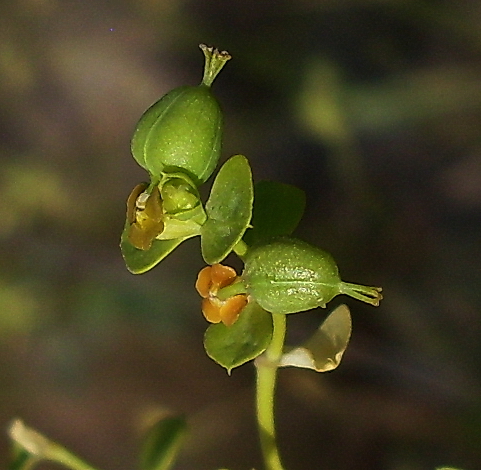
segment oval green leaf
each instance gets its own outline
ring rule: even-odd
[[[210,326],[206,331],[204,338],[204,346],[208,356],[227,370],[230,375],[232,369],[254,359],[265,351],[271,341],[273,327],[271,315],[254,302],[250,302],[242,311],[238,319],[232,326],[228,327],[221,323]]]
[[[338,367],[349,342],[352,326],[351,317],[349,309],[346,305],[340,305],[329,315],[314,334],[304,345],[292,349],[283,355],[280,362],[279,366],[289,366],[312,369],[318,372],[323,372],[330,371]]]
[[[306,197],[304,191],[294,186],[282,183],[271,181],[262,181],[255,184],[254,189],[254,200],[252,220],[251,224],[253,228],[247,231],[244,237],[244,241],[249,245],[261,242],[274,237],[289,235],[294,231],[302,218],[305,209],[306,201]]]
[[[167,470],[172,467],[187,434],[187,426],[184,416],[171,416],[160,420],[150,429],[145,438],[140,456],[140,470]]]
[[[209,199],[206,204],[205,209],[208,217],[201,230],[201,244],[203,259],[209,264],[219,263],[231,252],[233,248],[242,238],[251,221],[253,201],[254,196],[251,170],[247,158],[241,155],[237,155],[232,157],[221,167],[212,187]]]

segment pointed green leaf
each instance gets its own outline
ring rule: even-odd
[[[252,221],[252,229],[247,231],[244,238],[245,242],[250,245],[275,237],[289,235],[294,231],[301,219],[305,210],[306,198],[304,191],[294,186],[277,182],[269,181],[262,181],[255,184],[254,189],[254,201]]]
[[[171,468],[185,439],[187,432],[187,426],[184,416],[172,416],[160,420],[152,427],[146,436],[141,452],[140,459],[140,470],[167,470]]]
[[[8,433],[15,445],[14,449],[18,462],[26,462],[29,460],[25,454],[25,452],[33,459],[39,460],[51,458],[52,448],[54,445],[51,441],[37,431],[27,426],[19,419],[15,419],[8,428]],[[21,451],[22,448],[24,452]]]
[[[203,258],[209,265],[221,262],[232,250],[235,245],[240,241],[250,223],[252,214],[253,196],[253,187],[251,170],[247,158],[241,155],[237,155],[230,158],[221,168],[213,184],[210,195],[205,207],[208,218],[201,230],[201,245]]]
[[[53,462],[74,468],[89,470],[94,468],[67,449],[59,444],[49,439],[34,429],[27,426],[19,419],[15,419],[8,428],[8,433],[10,438],[15,444],[14,450],[17,452],[14,456],[14,460],[9,470],[31,470],[35,464],[43,460]]]
[[[241,365],[255,358],[265,351],[271,341],[273,325],[271,315],[254,302],[250,302],[242,311],[238,319],[233,325],[228,327],[221,323],[210,326],[206,331],[204,338],[204,345],[207,355],[216,362],[228,370],[229,375],[232,369]]]
[[[318,372],[325,372],[337,368],[347,347],[351,333],[351,318],[349,310],[346,305],[340,305],[329,315],[315,333],[303,346],[291,349],[283,355],[280,362],[280,366],[291,366],[312,369]]]
[[[127,237],[129,225],[127,221],[121,236],[121,241],[120,245],[123,258],[129,271],[135,274],[141,274],[151,269],[161,261],[186,239],[191,237],[180,238],[169,240],[154,240],[149,250],[141,250],[136,248],[129,242]]]

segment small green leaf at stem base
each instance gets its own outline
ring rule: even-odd
[[[232,325],[228,327],[221,323],[211,325],[206,331],[204,338],[204,345],[207,355],[217,363],[225,368],[230,375],[232,369],[254,359],[265,351],[269,345],[272,337],[273,324],[272,323],[272,316],[255,303],[251,301],[242,311],[237,321]]]
[[[312,369],[318,372],[323,372],[330,371],[338,367],[349,342],[352,325],[349,309],[346,305],[340,305],[326,318],[319,328],[314,334],[306,343],[299,347],[294,348],[287,352],[281,357],[279,366],[289,366]]]
[[[186,419],[182,416],[169,416],[158,421],[154,424],[145,437],[140,457],[140,470],[167,470],[171,468],[185,439],[187,431]]]
[[[201,247],[203,257],[207,264],[214,264],[219,263],[229,254],[242,238],[250,223],[254,196],[251,170],[247,158],[241,155],[237,155],[230,158],[220,169],[213,184],[210,195],[205,207],[207,215],[207,220],[201,228]]]
[[[294,186],[277,182],[269,181],[262,181],[255,184],[254,189],[254,200],[252,220],[251,224],[253,228],[248,230],[244,236],[244,240],[249,246],[275,237],[289,235],[295,230],[301,219],[305,209],[306,199],[304,191]]]

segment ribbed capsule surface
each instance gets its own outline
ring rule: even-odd
[[[223,121],[221,109],[209,86],[202,84],[198,86],[186,86],[177,88],[166,94],[146,111],[141,118],[132,139],[131,146],[132,153],[137,162],[151,174],[155,177],[164,172],[186,171],[196,184],[200,184],[206,181],[214,170],[220,157]]]
[[[242,277],[248,292],[259,305],[266,310],[275,313],[288,314],[325,306],[332,298],[340,293],[341,281],[337,266],[332,256],[320,249],[300,240],[289,238],[281,238],[263,245],[251,247],[248,251],[245,258],[245,267]]]

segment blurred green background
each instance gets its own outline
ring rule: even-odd
[[[245,1],[119,0],[4,0],[0,5],[0,429],[17,416],[105,470],[133,469],[143,423],[158,413],[177,411],[187,413],[192,433],[176,469],[194,470],[227,467],[233,470],[261,468],[253,411],[253,367],[247,364],[230,376],[205,356],[201,339],[206,326],[193,285],[202,265],[198,238],[186,242],[153,271],[138,277],[126,272],[118,246],[127,195],[146,176],[130,155],[129,142],[136,122],[147,106],[175,86],[200,82],[204,57],[197,47],[202,42],[228,50],[233,56],[213,86],[226,114],[224,158],[239,152],[249,157],[256,179],[274,179],[300,186],[308,195],[307,214],[296,234],[333,253],[345,281],[384,286],[385,299],[377,310],[346,298],[335,299],[331,306],[347,301],[353,315],[353,338],[339,370],[325,374],[293,369],[281,371],[278,404],[279,440],[289,470],[425,470],[445,463],[469,470],[481,469],[481,267],[481,2],[474,0],[315,0]],[[303,340],[323,320],[325,310],[289,316],[290,342]],[[9,445],[4,431],[0,441],[0,467],[5,467]]]

